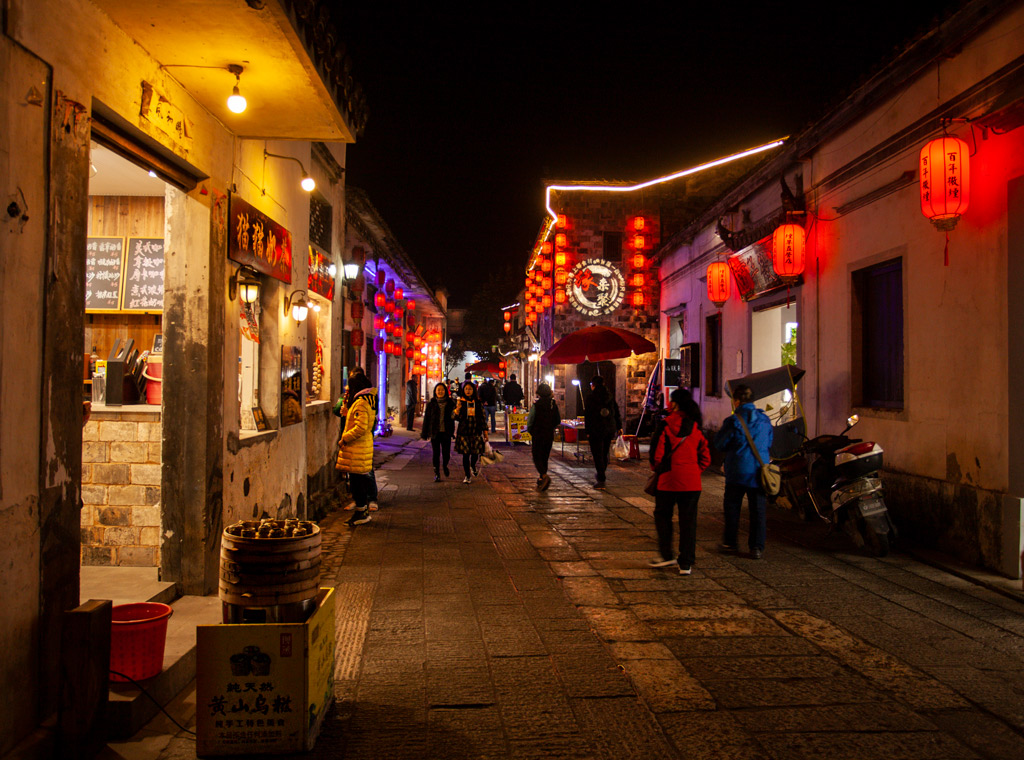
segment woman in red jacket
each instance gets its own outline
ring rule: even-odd
[[[701,431],[702,416],[699,408],[685,388],[677,388],[670,395],[670,413],[652,440],[650,457],[653,471],[663,471],[658,480],[654,516],[658,539],[660,556],[648,561],[650,567],[664,567],[678,564],[679,575],[690,575],[695,559],[696,529],[699,497],[701,492],[701,473],[709,466],[711,459],[708,444]],[[679,511],[679,558],[673,558],[672,538],[673,528],[672,523],[674,508],[678,504]]]

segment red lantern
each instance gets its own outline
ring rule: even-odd
[[[386,302],[386,298],[383,292],[378,291],[374,298],[375,306],[379,309],[385,307]]]
[[[552,295],[544,295],[542,301],[542,305],[544,309],[550,308],[552,305]]]
[[[364,332],[358,327],[351,331],[350,336],[350,344],[354,347],[362,347],[364,343]]]
[[[364,304],[360,301],[353,301],[350,308],[350,313],[353,320],[358,321],[362,319],[364,314]]]
[[[552,287],[552,277],[545,277],[542,281],[541,290],[545,292],[550,290]]]
[[[544,258],[541,263],[541,271],[544,273],[550,272],[552,269],[552,263],[550,259]]]
[[[415,356],[415,353],[413,349],[409,348],[407,348],[405,354],[406,354],[406,358],[410,360],[413,360]]]
[[[393,279],[388,279],[385,284],[384,288],[386,293],[390,297],[394,292],[395,288],[395,284]]]
[[[633,274],[630,281],[630,284],[635,287],[643,287],[644,283],[644,273],[638,272]]]
[[[390,322],[386,322],[384,328],[387,336],[392,336],[394,333],[394,324]]]
[[[375,353],[379,354],[383,352],[385,344],[383,337],[374,337],[374,349]]]
[[[499,377],[499,379],[504,379],[506,374],[505,371],[499,371],[498,375]]]
[[[394,297],[396,301],[401,301],[404,297],[404,289],[399,287],[394,289]]]
[[[565,248],[567,241],[567,236],[563,233],[558,233],[555,237],[555,243],[556,247],[561,248]]]
[[[394,337],[401,339],[404,334],[404,330],[400,325],[396,325],[394,329]]]
[[[634,248],[639,251],[643,249],[645,245],[645,239],[642,234],[638,234],[634,236],[633,243]]]
[[[415,309],[415,301],[412,299],[408,299],[406,305],[406,309],[411,312],[416,310]]]
[[[529,288],[532,284],[533,281],[531,276],[528,275],[525,279],[524,287]]]
[[[566,303],[566,295],[565,290],[560,288],[555,291],[554,299],[556,303],[561,304]]]
[[[551,254],[552,250],[552,243],[549,241],[543,241],[541,248],[541,253],[546,255]]]
[[[645,299],[643,291],[638,291],[633,294],[632,299],[632,306],[642,307],[645,303]]]
[[[786,223],[778,227],[773,234],[773,269],[781,277],[794,278],[803,273],[805,265],[805,229],[799,224]]]
[[[379,331],[380,330],[385,329],[385,321],[383,317],[376,316],[373,321],[374,329]]]
[[[930,141],[920,150],[919,181],[922,213],[940,230],[949,231],[955,227],[960,217],[967,209],[969,202],[970,179],[969,166],[969,150],[966,142],[958,138],[948,136]]]
[[[558,227],[562,229],[566,228],[567,222],[567,217],[563,214],[557,215],[556,223]]]
[[[499,369],[505,369],[507,365],[505,361],[503,360],[499,360],[498,367],[499,365]]]
[[[376,272],[376,283],[378,288],[384,285],[386,277],[386,273],[381,269]]]
[[[645,226],[645,219],[641,216],[637,216],[634,220],[634,230],[638,231],[638,232],[643,230]]]
[[[555,274],[555,284],[560,285],[565,285],[567,281],[567,273],[563,270],[558,270]]]
[[[646,260],[644,255],[640,253],[636,253],[632,258],[633,268],[641,269],[645,266]]]
[[[511,312],[507,311],[506,310],[503,314],[504,322],[505,320],[507,322],[511,320]]]
[[[390,314],[394,312],[394,302],[388,299],[385,304],[385,311]]]
[[[729,276],[729,266],[724,262],[714,262],[708,266],[707,273],[708,298],[720,309],[729,298],[731,286]]]
[[[505,322],[504,325],[504,332],[506,333],[510,333],[512,328],[511,323],[509,322]]]
[[[558,267],[564,267],[566,263],[567,257],[565,251],[560,251],[554,255],[555,265]]]

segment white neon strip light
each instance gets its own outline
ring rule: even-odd
[[[542,243],[546,241],[557,220],[557,213],[551,208],[551,193],[556,190],[568,191],[631,192],[687,176],[741,159],[781,146],[785,142],[783,138],[734,154],[678,172],[633,185],[548,185],[545,189],[545,207],[550,217],[546,228],[534,252],[534,260],[539,252]],[[528,271],[533,268],[534,262],[532,260]]]

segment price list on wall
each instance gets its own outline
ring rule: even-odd
[[[161,312],[163,308],[164,280],[164,240],[160,238],[130,238],[128,240],[124,269],[124,279],[122,311]]]
[[[125,239],[121,237],[88,237],[86,248],[86,283],[85,304],[87,312],[106,312],[119,310],[121,293]]]

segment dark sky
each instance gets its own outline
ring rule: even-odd
[[[516,276],[510,279],[510,298],[522,280],[517,276],[543,219],[543,179],[641,179],[659,176],[800,130],[823,113],[903,43],[930,26],[938,14],[963,3],[876,2],[698,3],[591,2],[569,3],[417,3],[365,0],[342,4],[337,23],[353,59],[355,76],[366,91],[371,116],[365,133],[348,151],[347,182],[365,190],[431,286],[446,285],[456,306],[467,305],[474,288],[492,267],[514,263]]]

